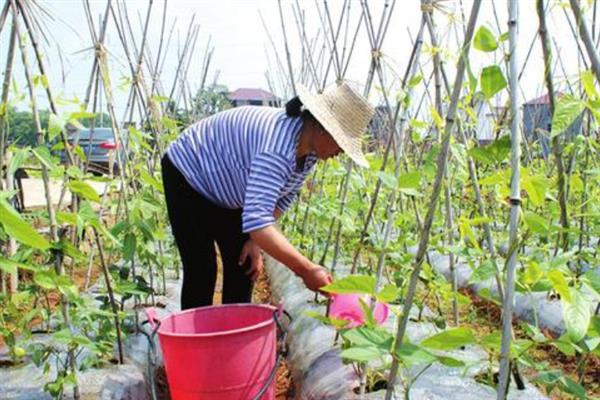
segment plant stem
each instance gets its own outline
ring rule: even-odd
[[[518,229],[521,199],[520,194],[520,146],[521,142],[519,97],[517,88],[518,36],[518,23],[519,17],[517,0],[509,0],[509,67],[509,74],[511,114],[511,167],[512,173],[510,203],[511,201],[509,243],[509,256],[506,274],[505,295],[503,300],[502,319],[502,332],[499,380],[497,388],[497,400],[504,400],[507,395],[510,372],[510,346],[512,338],[512,318],[514,298],[515,274],[518,253],[516,247],[518,240]]]
[[[413,267],[408,288],[408,292],[404,302],[402,317],[398,323],[398,329],[394,346],[394,355],[398,352],[402,345],[408,322],[410,310],[412,306],[423,261],[427,250],[430,232],[441,189],[442,180],[445,174],[451,135],[460,95],[468,56],[477,18],[481,4],[481,0],[474,0],[464,41],[457,66],[457,71],[450,103],[447,115],[441,150],[437,159],[437,170],[427,214],[421,232],[419,244]],[[390,400],[394,392],[394,388],[399,367],[399,360],[394,356],[388,379],[388,385],[385,399]]]

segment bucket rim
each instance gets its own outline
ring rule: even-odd
[[[270,318],[262,322],[242,328],[233,329],[209,333],[182,333],[166,332],[162,330],[162,325],[157,332],[159,336],[190,338],[197,338],[202,337],[206,338],[232,335],[246,332],[262,328],[275,323],[273,318]],[[160,320],[161,325],[168,319],[185,314],[192,313],[202,310],[221,308],[260,308],[267,309],[271,311],[276,311],[278,307],[268,304],[236,303],[229,304],[213,305],[193,308],[168,315]]]

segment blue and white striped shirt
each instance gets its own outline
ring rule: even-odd
[[[283,109],[266,107],[246,106],[224,111],[202,120],[191,126],[172,143],[167,150],[169,158],[193,188],[218,206],[230,209],[242,209],[242,229],[244,234],[273,224],[275,220],[273,213],[276,208],[284,212],[295,199],[304,181],[318,159],[313,152],[306,157],[302,168],[297,168],[296,155],[302,124],[302,118],[288,117]]]

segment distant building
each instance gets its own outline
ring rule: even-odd
[[[477,124],[475,137],[478,145],[485,145],[489,144],[495,140],[495,134],[493,130],[494,118],[495,117],[494,112],[490,107],[488,102],[482,99],[475,101],[475,106],[474,106],[477,117]]]
[[[382,105],[375,107],[375,112],[369,124],[369,128],[368,129],[371,134],[371,141],[373,144],[377,143],[384,146],[387,142],[389,137],[390,132],[389,107]]]
[[[541,146],[544,157],[547,157],[550,152],[550,144],[549,133],[551,130],[551,116],[548,93],[544,95],[526,102],[523,106],[523,132],[525,137],[530,141],[539,141]],[[571,139],[581,132],[582,124],[582,113],[564,133],[566,137]],[[561,97],[564,93],[556,92],[556,98]]]
[[[271,93],[262,89],[248,88],[239,88],[232,92],[227,96],[232,103],[233,107],[237,107],[247,105],[267,106],[278,107],[281,105],[281,101],[278,97]]]

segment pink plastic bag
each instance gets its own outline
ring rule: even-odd
[[[330,307],[329,316],[334,318],[349,321],[345,328],[353,328],[364,324],[365,318],[359,299],[361,299],[368,304],[368,295],[350,294],[333,294]],[[389,309],[388,305],[384,303],[376,302],[373,312],[374,318],[378,324],[382,324],[386,321],[389,314]]]

